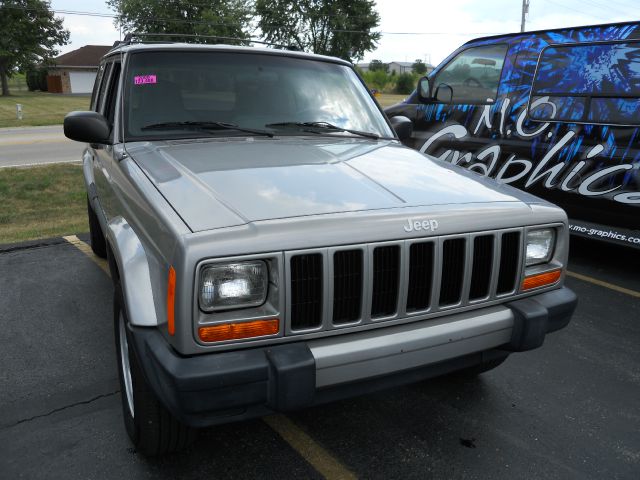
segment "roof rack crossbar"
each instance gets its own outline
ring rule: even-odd
[[[205,39],[210,39],[228,41],[234,41],[272,46],[281,49],[296,51],[301,50],[297,47],[292,45],[286,45],[250,38],[210,35],[188,34],[166,33],[152,33],[130,32],[125,35],[124,40],[115,42],[113,48],[120,46],[129,45],[135,43],[167,43],[166,41],[158,40],[145,41],[144,38],[182,38]]]

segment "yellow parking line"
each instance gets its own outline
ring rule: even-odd
[[[82,241],[74,235],[62,237],[65,240],[74,246],[88,257],[103,270],[106,274],[110,276],[108,264],[106,260],[99,257],[95,255],[88,244]]]
[[[272,415],[262,419],[275,431],[292,447],[316,470],[328,480],[339,479],[356,479],[357,477],[334,457],[315,441],[306,433],[298,427],[288,418],[282,415]]]
[[[578,279],[584,281],[600,286],[622,293],[632,296],[636,298],[640,298],[640,292],[629,289],[613,284],[585,275],[568,271],[567,275]]]

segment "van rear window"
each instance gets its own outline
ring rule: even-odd
[[[614,43],[580,44],[553,46],[544,49],[540,57],[533,84],[531,98],[529,105],[529,116],[532,120],[543,121],[562,121],[576,123],[614,124],[621,125],[638,125],[640,121],[637,112],[640,105],[640,42],[618,42]]]

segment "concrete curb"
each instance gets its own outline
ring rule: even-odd
[[[31,126],[24,126],[2,127],[0,129],[0,134],[4,133],[19,132],[27,132],[31,130],[45,129],[48,130],[61,130],[64,124],[55,124],[53,125]]]

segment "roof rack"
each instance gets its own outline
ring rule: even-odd
[[[295,51],[302,51],[294,45],[286,45],[249,38],[210,35],[188,34],[162,33],[151,33],[131,32],[126,34],[124,40],[114,42],[112,49],[117,47],[140,43],[148,44],[157,43],[178,43],[168,40],[159,40],[161,38],[180,38],[182,43],[184,38],[203,39],[211,39],[216,40],[241,42],[247,44],[251,43],[256,44],[271,46],[281,49]],[[157,40],[153,40],[155,37]]]

